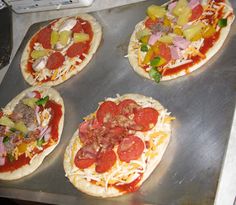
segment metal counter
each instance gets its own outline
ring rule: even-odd
[[[227,147],[235,104],[236,66],[236,60],[234,52],[236,48],[236,26],[234,22],[230,34],[221,50],[205,65],[200,69],[191,74],[171,81],[163,82],[159,84],[138,76],[132,69],[128,61],[125,57],[130,37],[137,22],[144,18],[146,7],[156,1],[150,1],[92,13],[103,26],[103,39],[99,48],[92,60],[83,71],[64,83],[55,87],[63,97],[65,105],[65,124],[60,144],[44,161],[42,165],[32,174],[19,180],[8,182],[0,181],[0,196],[43,202],[59,204],[121,204],[135,204],[182,205],[186,204],[197,205],[213,204],[225,151]],[[176,118],[172,125],[173,129],[171,141],[161,162],[149,178],[142,186],[138,192],[111,199],[101,199],[89,196],[76,190],[66,177],[63,168],[63,159],[64,151],[70,139],[77,128],[83,117],[94,111],[97,107],[98,103],[106,97],[114,96],[118,93],[123,94],[132,92],[143,94],[159,100]],[[4,107],[14,96],[29,86],[22,77],[19,66],[22,52],[28,40],[40,27],[48,22],[33,24],[26,35],[0,87],[0,106]]]

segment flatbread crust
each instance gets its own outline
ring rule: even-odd
[[[90,44],[90,48],[86,57],[79,65],[76,65],[76,60],[75,62],[76,57],[71,60],[75,63],[72,65],[76,67],[74,69],[62,77],[64,78],[61,77],[53,81],[50,81],[43,83],[46,86],[54,86],[60,84],[64,82],[81,71],[90,61],[98,48],[100,44],[102,36],[102,30],[101,26],[96,19],[92,16],[88,14],[79,14],[76,16],[72,16],[75,18],[81,18],[88,21],[91,25],[93,33],[94,33],[93,38]],[[23,52],[20,65],[21,65],[21,71],[24,78],[30,85],[34,85],[43,84],[41,83],[37,83],[36,81],[31,74],[27,72],[27,66],[29,58],[30,48],[30,41],[39,33],[41,29],[45,28],[46,26],[42,28],[41,28],[38,32],[34,34],[28,42]],[[61,18],[59,21],[58,20],[54,26],[58,25],[66,19],[70,18],[72,17],[63,17],[65,18]]]
[[[58,141],[53,145],[47,148],[42,152],[40,154],[36,155],[31,159],[30,164],[25,165],[20,168],[13,171],[3,172],[0,173],[0,179],[3,180],[12,180],[19,179],[34,172],[42,163],[45,157],[51,153],[59,143],[60,141],[61,136],[64,124],[64,112],[65,114],[64,104],[63,100],[60,95],[55,89],[47,87],[40,86],[37,86],[26,89],[14,98],[5,106],[4,111],[4,112],[9,113],[7,112],[11,113],[14,109],[14,107],[18,104],[21,99],[25,97],[28,92],[34,91],[39,90],[37,91],[42,91],[48,95],[50,99],[54,100],[56,102],[62,106],[62,116],[59,122],[58,131]]]
[[[235,17],[234,15],[231,15],[228,19],[226,27],[222,28],[219,39],[215,42],[213,47],[206,53],[206,58],[195,64],[186,71],[187,70],[182,70],[178,73],[177,73],[170,75],[166,75],[162,76],[161,81],[165,81],[174,79],[188,74],[196,70],[208,62],[220,49],[223,45],[230,31],[230,29]],[[146,19],[137,24],[135,27],[134,31],[131,36],[128,48],[128,58],[131,65],[135,72],[137,72],[139,75],[151,80],[155,80],[149,76],[148,72],[145,72],[143,68],[139,66],[138,61],[137,54],[138,56],[138,50],[134,49],[136,44],[137,44],[136,34],[143,26]],[[225,8],[227,13],[232,7],[231,3],[227,0],[226,1],[227,7]],[[202,0],[202,4],[206,4],[208,0]],[[171,3],[173,1],[170,1],[164,4],[165,6]]]
[[[122,192],[115,188],[109,185],[107,189],[105,188],[89,182],[84,178],[75,173],[78,169],[74,163],[74,158],[77,152],[81,147],[80,140],[78,134],[78,130],[76,130],[66,149],[64,156],[64,168],[66,175],[69,179],[72,184],[79,190],[85,193],[93,196],[106,198],[107,197],[112,197],[119,196],[125,194],[125,192]],[[158,155],[151,159],[147,165],[147,168],[143,174],[142,178],[137,185],[139,188],[143,183],[150,175],[160,162],[169,143],[171,134],[171,128],[170,124],[165,124],[165,131],[167,135],[157,147],[157,151]],[[105,100],[117,101],[117,100],[121,101],[125,99],[132,99],[142,106],[155,108],[159,112],[166,110],[158,101],[150,97],[148,97],[138,94],[127,94],[114,98],[109,98]],[[158,121],[155,127],[160,126]],[[150,134],[152,133],[152,129],[149,133]]]

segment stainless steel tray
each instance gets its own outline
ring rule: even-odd
[[[236,66],[235,52],[236,48],[236,24],[234,23],[232,30],[223,47],[216,56],[200,69],[189,75],[175,80],[156,84],[137,75],[132,69],[128,61],[125,57],[130,36],[133,31],[135,24],[144,18],[146,7],[156,1],[149,1],[144,3],[139,3],[94,13],[93,14],[103,26],[103,40],[97,52],[92,60],[82,72],[66,82],[56,87],[64,99],[66,112],[64,129],[60,143],[53,153],[48,156],[38,170],[29,176],[22,179],[10,182],[0,182],[0,196],[51,203],[66,204],[118,204],[122,203],[129,204],[156,204],[160,205],[205,204],[213,204],[225,151],[227,147],[235,104]],[[64,176],[63,163],[64,150],[82,118],[96,109],[98,102],[109,96],[131,92],[143,94],[157,99],[172,112],[176,119],[173,123],[173,130],[171,142],[160,164],[138,192],[111,199],[100,199],[86,195],[76,190]],[[0,87],[0,106],[2,107],[18,93],[29,86],[24,80],[20,71],[19,65],[22,52],[28,40],[39,28],[48,22],[33,24],[26,35]],[[163,0],[157,3],[164,3]]]

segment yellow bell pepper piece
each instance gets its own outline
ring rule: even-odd
[[[212,25],[207,25],[209,26],[206,26],[202,34],[204,38],[208,38],[212,36],[213,35],[215,35],[213,34],[217,31],[216,30]]]
[[[25,143],[21,143],[18,147],[19,153],[24,153],[27,149],[27,144]]]
[[[146,65],[147,64],[150,62],[153,56],[154,52],[152,48],[150,48],[147,52],[144,58],[143,63],[144,64]]]

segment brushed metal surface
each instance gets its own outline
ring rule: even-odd
[[[144,79],[136,74],[132,69],[127,58],[123,58],[127,53],[127,48],[130,36],[133,31],[135,24],[144,18],[146,7],[156,1],[150,1],[93,13],[103,27],[103,39],[99,48],[93,59],[82,72],[63,84],[55,87],[61,94],[65,103],[65,124],[60,144],[44,161],[37,171],[22,179],[10,182],[0,181],[0,196],[36,201],[61,204],[118,204],[122,203],[129,204],[138,204],[179,205],[189,204],[193,205],[206,204],[213,204],[223,159],[229,136],[235,104],[236,66],[235,49],[236,51],[236,24],[234,23],[230,34],[222,48],[216,56],[200,69],[189,75],[175,80],[157,84],[149,80]],[[162,161],[138,192],[113,199],[100,199],[86,195],[76,190],[64,176],[63,163],[63,157],[64,151],[72,135],[83,117],[94,111],[97,107],[98,103],[106,97],[130,92],[143,94],[157,99],[177,118],[173,123],[172,139]],[[26,35],[0,87],[0,106],[2,107],[17,94],[29,86],[23,79],[20,70],[19,65],[22,52],[28,40],[34,32],[47,22],[32,25]]]

